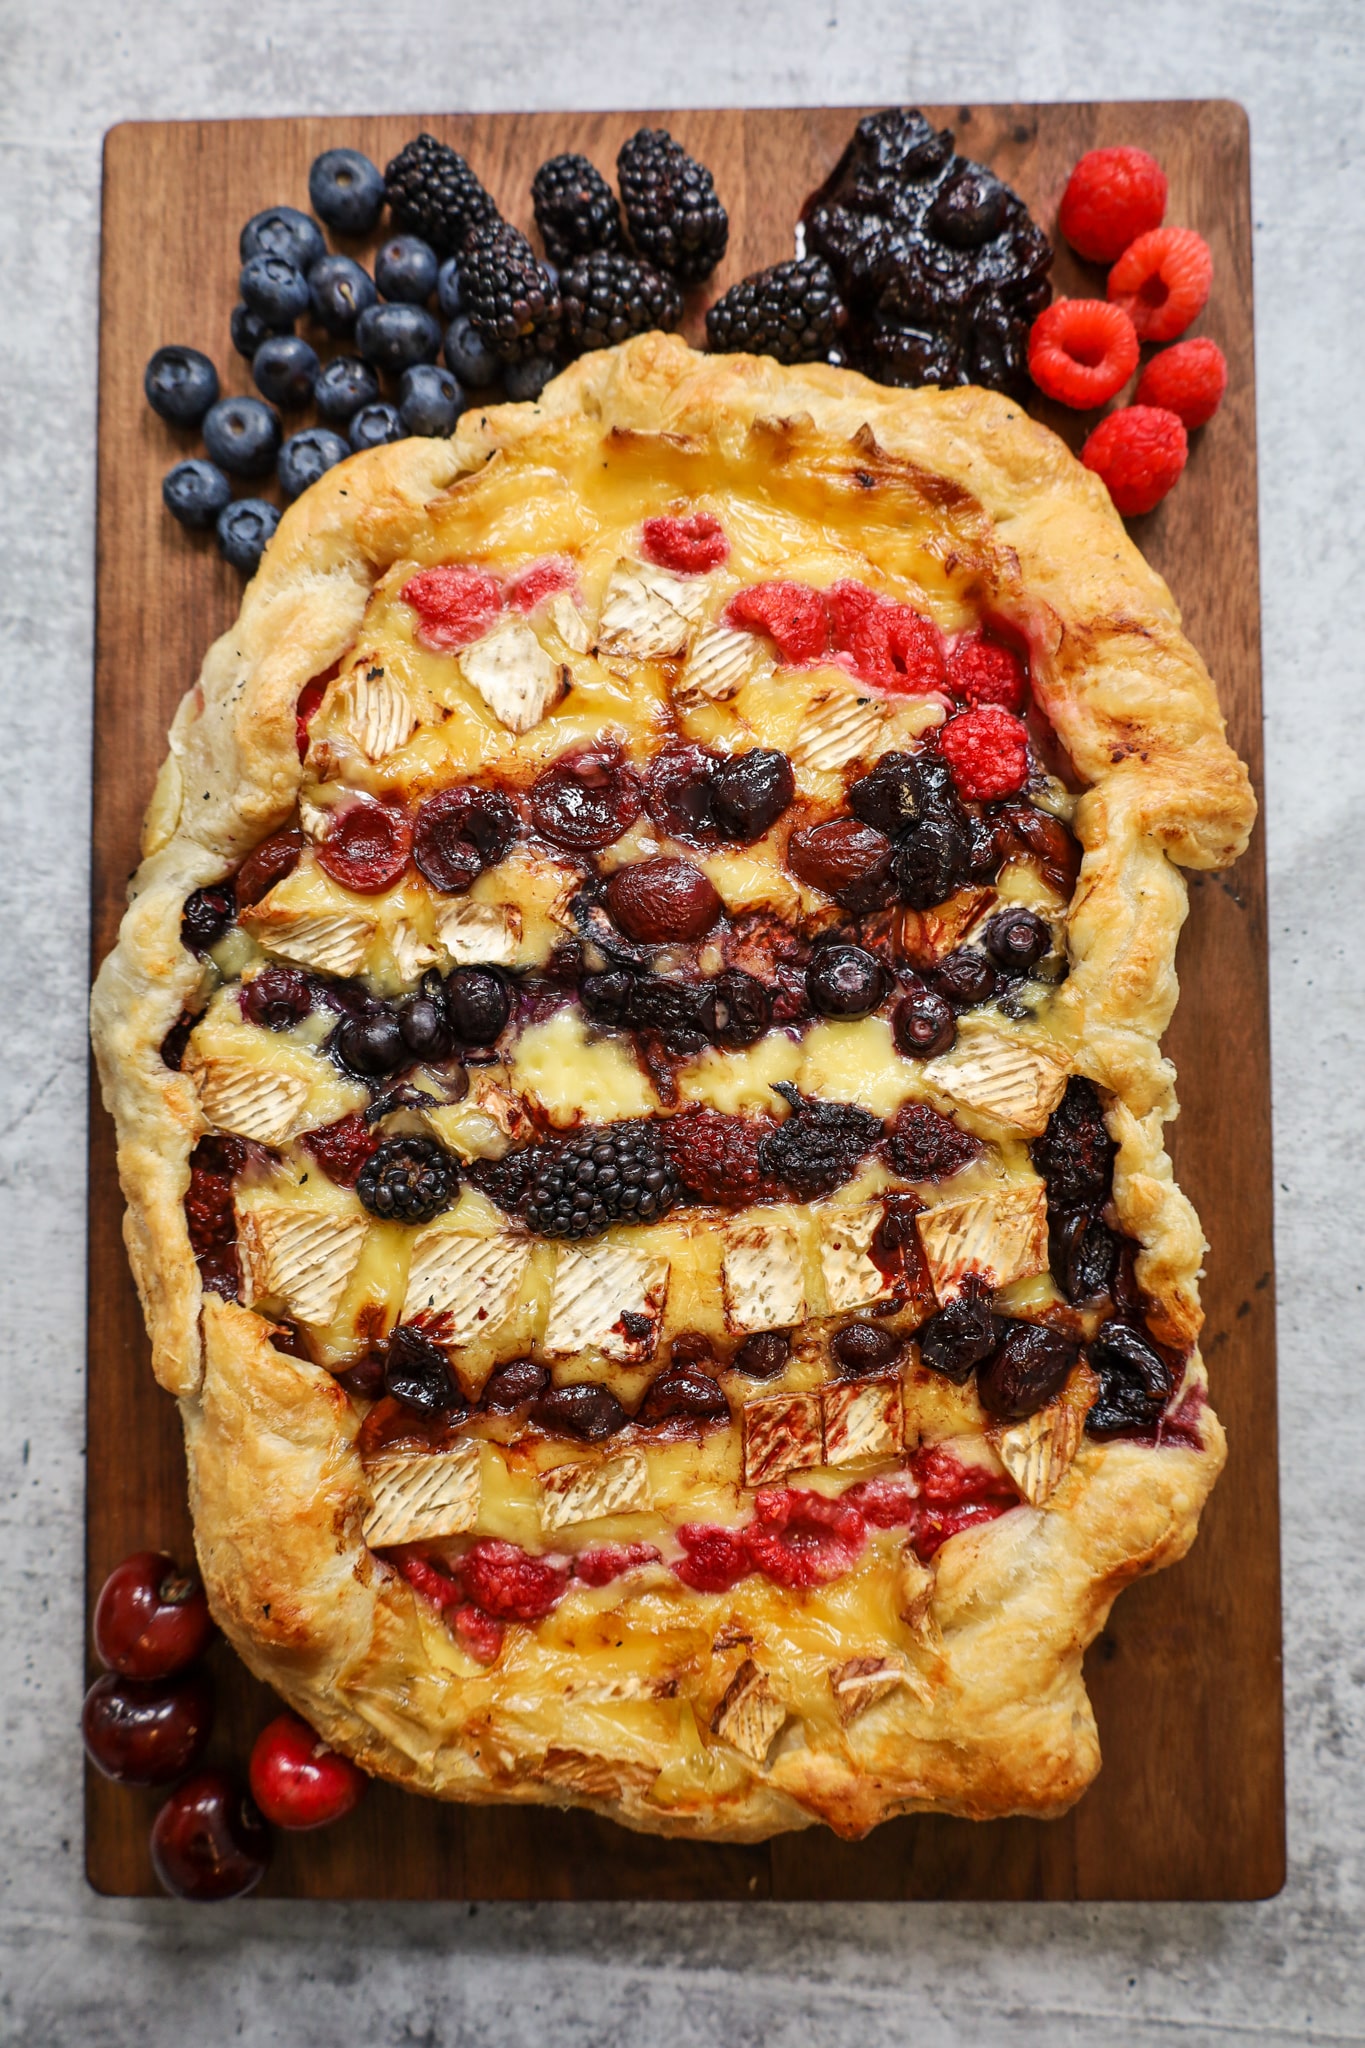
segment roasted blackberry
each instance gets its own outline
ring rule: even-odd
[[[552,277],[535,256],[527,239],[513,226],[501,222],[472,229],[464,245],[461,275],[466,312],[476,331],[505,364],[554,353],[560,339],[560,295]]]
[[[581,1238],[601,1233],[612,1222],[641,1223],[655,1220],[669,1212],[681,1194],[673,1164],[653,1126],[643,1119],[585,1128],[569,1140],[550,1146],[538,1147],[524,1207],[526,1225],[546,1237]]]
[[[381,1219],[408,1222],[426,1222],[451,1205],[458,1191],[458,1169],[454,1159],[437,1141],[419,1135],[386,1140],[363,1166],[356,1181],[356,1193],[365,1208]]]
[[[882,1126],[879,1118],[851,1104],[825,1102],[802,1097],[791,1084],[781,1083],[774,1087],[791,1105],[791,1115],[760,1142],[758,1158],[761,1171],[780,1180],[800,1199],[814,1199],[831,1192],[852,1177],[864,1155],[881,1135]]]
[[[1046,1182],[1050,1211],[1098,1210],[1108,1198],[1112,1182],[1112,1165],[1116,1148],[1106,1129],[1103,1110],[1092,1082],[1073,1075],[1044,1132],[1030,1147],[1033,1164]]]
[[[608,183],[588,158],[576,153],[561,153],[541,165],[533,179],[532,194],[535,217],[550,260],[563,266],[592,251],[614,250],[620,246],[622,235],[619,202]]]
[[[714,352],[766,353],[785,365],[811,361],[843,361],[840,338],[848,318],[833,272],[819,255],[780,263],[741,280],[721,296],[706,313],[708,344]]]
[[[565,352],[572,356],[613,345],[637,333],[676,326],[682,315],[682,297],[675,280],[648,263],[614,250],[600,250],[575,258],[560,275]]]
[[[673,274],[684,288],[703,282],[724,255],[728,239],[728,217],[716,194],[711,173],[688,154],[665,130],[641,129],[622,146],[617,159],[618,182],[631,241],[640,255]]]
[[[404,147],[385,169],[385,191],[393,219],[399,227],[424,238],[442,256],[458,254],[469,229],[498,221],[498,208],[464,158],[458,152],[424,132]]]

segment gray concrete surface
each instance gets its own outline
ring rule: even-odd
[[[379,2048],[497,2047],[960,2048],[960,2044],[1320,2043],[1365,2041],[1362,1736],[1365,1732],[1365,1433],[1361,1397],[1362,914],[1362,498],[1365,416],[1357,391],[1365,320],[1365,13],[1359,1],[943,0],[933,8],[879,0],[501,0],[449,9],[415,0],[241,0],[217,9],[132,0],[0,0],[0,465],[0,898],[5,914],[0,1150],[0,2039],[34,2048],[356,2042]],[[591,105],[1204,95],[1239,97],[1251,112],[1254,154],[1276,1062],[1291,1867],[1283,1897],[1258,1907],[313,1909],[261,1904],[219,1913],[94,1899],[81,1881],[77,1719],[81,1616],[84,1029],[99,151],[104,128],[126,117]]]

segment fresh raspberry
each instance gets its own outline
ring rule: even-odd
[[[329,1125],[304,1133],[303,1142],[331,1181],[343,1187],[353,1188],[363,1166],[379,1147],[381,1136],[367,1127],[359,1114],[353,1113]]]
[[[699,513],[684,518],[656,517],[643,521],[642,552],[646,560],[679,574],[699,574],[720,566],[729,558],[729,543],[720,522],[711,514]]]
[[[507,603],[520,612],[529,614],[553,595],[576,588],[577,576],[573,563],[565,557],[552,557],[533,564],[516,574],[509,582],[506,593]]]
[[[698,1108],[664,1120],[659,1129],[680,1181],[695,1200],[714,1205],[746,1206],[761,1199],[784,1199],[786,1189],[765,1177],[758,1164],[759,1141],[773,1128],[770,1123]]]
[[[485,1613],[497,1619],[530,1623],[540,1620],[553,1609],[568,1588],[568,1569],[531,1555],[514,1543],[482,1538],[462,1559],[462,1578],[468,1597]]]
[[[674,1566],[675,1575],[693,1590],[711,1593],[728,1591],[751,1571],[743,1531],[718,1525],[681,1525],[676,1532],[686,1556]]]
[[[1012,1501],[1017,1497],[1006,1476],[984,1464],[962,1464],[945,1444],[924,1446],[915,1456],[912,1469],[923,1502],[936,1508],[958,1507],[965,1503],[997,1497]]]
[[[1189,228],[1159,228],[1139,236],[1122,254],[1110,272],[1107,288],[1108,299],[1128,312],[1141,342],[1170,342],[1184,333],[1208,301],[1213,272],[1212,254],[1203,237]]]
[[[1083,258],[1098,263],[1113,263],[1136,237],[1161,225],[1167,200],[1167,180],[1158,163],[1146,152],[1133,146],[1092,150],[1081,158],[1071,174],[1059,209],[1059,226],[1064,237]]]
[[[1205,425],[1219,409],[1228,381],[1227,363],[1221,348],[1212,339],[1202,337],[1178,343],[1158,354],[1144,367],[1135,396],[1135,403],[1174,412],[1189,432]]]
[[[974,707],[993,704],[1013,714],[1022,714],[1027,700],[1028,678],[1026,658],[982,632],[963,634],[948,652],[946,666],[948,687],[954,696]]]
[[[790,1587],[805,1587],[829,1583],[850,1571],[864,1548],[867,1533],[865,1519],[846,1498],[832,1499],[811,1490],[789,1488],[764,1490],[755,1497],[755,1519],[742,1534],[751,1566],[778,1584]]]
[[[775,580],[739,591],[729,602],[724,615],[724,623],[736,630],[765,633],[774,641],[783,660],[790,665],[814,664],[827,656],[829,629],[824,594],[801,584]]]
[[[405,871],[411,852],[412,837],[410,821],[400,809],[373,801],[357,801],[345,810],[335,811],[329,834],[317,851],[318,863],[330,877],[344,887],[360,894],[378,894],[389,888]]]
[[[1036,318],[1029,336],[1029,369],[1034,382],[1044,395],[1070,407],[1080,409],[1098,407],[1116,396],[1138,366],[1139,346],[1132,318],[1121,308],[1102,300],[1057,300]]]
[[[995,705],[988,705],[956,715],[940,730],[939,748],[949,767],[959,796],[971,800],[987,802],[1016,793],[1022,788],[1028,773],[1027,737],[1023,723]]]
[[[1188,444],[1184,426],[1174,412],[1155,407],[1134,404],[1102,418],[1081,449],[1081,461],[1105,481],[1116,509],[1126,517],[1148,513],[1162,500],[1180,476],[1187,460]]]
[[[909,607],[883,597],[857,582],[845,581],[832,586],[826,598],[831,633],[836,652],[846,656],[859,679],[889,694],[926,694],[944,688],[944,667],[941,638],[936,625]]]
[[[480,1664],[490,1665],[496,1662],[501,1652],[505,1633],[503,1623],[485,1613],[472,1603],[454,1608],[449,1612],[448,1619],[467,1652]]]
[[[915,1520],[918,1510],[918,1497],[912,1481],[904,1478],[883,1477],[859,1482],[843,1494],[842,1500],[845,1505],[854,1508],[868,1525],[881,1529],[909,1525]]]
[[[655,1546],[642,1542],[629,1545],[605,1544],[589,1547],[578,1554],[574,1561],[573,1574],[578,1581],[593,1587],[600,1587],[630,1571],[658,1561],[660,1555]]]
[[[487,631],[502,608],[503,598],[498,580],[487,572],[459,564],[445,564],[416,573],[402,588],[401,598],[418,612],[418,638],[425,646],[440,652],[459,652]]]
[[[442,1610],[458,1606],[464,1601],[465,1595],[459,1579],[415,1553],[396,1556],[393,1561],[401,1576],[422,1596]]]

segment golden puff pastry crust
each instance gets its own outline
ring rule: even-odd
[[[176,715],[120,937],[96,981],[92,1027],[106,1103],[117,1122],[127,1241],[160,1382],[182,1406],[198,1552],[215,1615],[247,1664],[364,1768],[443,1798],[580,1804],[649,1832],[746,1841],[819,1821],[852,1838],[897,1812],[1058,1814],[1086,1788],[1100,1761],[1080,1660],[1124,1583],[1184,1555],[1224,1457],[1197,1347],[1202,1233],[1163,1150],[1175,1079],[1159,1045],[1177,995],[1173,956],[1187,901],[1178,866],[1223,867],[1243,850],[1255,815],[1246,772],[1228,746],[1211,679],[1097,479],[1009,399],[981,390],[890,392],[846,371],[699,354],[654,334],[580,360],[531,404],[466,412],[450,442],[410,440],[356,457],[328,473],[286,513],[241,606]],[[968,1034],[922,1086],[959,1096],[1011,1184],[1008,1285],[1027,1290],[1047,1254],[1025,1152],[1071,1072],[1096,1084],[1116,1149],[1111,1213],[1132,1241],[1149,1332],[1183,1361],[1182,1429],[1155,1443],[1087,1437],[1085,1367],[1042,1415],[1008,1428],[912,1362],[897,1383],[840,1389],[815,1341],[730,1430],[624,1435],[597,1449],[477,1437],[436,1464],[361,1459],[359,1407],[331,1374],[327,1317],[375,1267],[374,1231],[356,1253],[353,1197],[328,1194],[313,1220],[339,1264],[307,1359],[270,1343],[279,1294],[269,1200],[246,1203],[261,1312],[203,1290],[183,1211],[195,1143],[245,1100],[271,1141],[354,1106],[297,1048],[242,1094],[236,1038],[179,933],[186,895],[229,874],[266,835],[335,801],[337,785],[415,800],[457,767],[534,769],[600,722],[649,723],[630,659],[660,662],[698,737],[726,746],[737,651],[665,584],[640,592],[612,551],[641,513],[703,502],[772,577],[804,549],[812,581],[832,581],[857,556],[891,587],[916,591],[948,632],[982,615],[1006,622],[1028,646],[1033,694],[1075,771],[1079,882],[1058,916],[1071,971],[1050,999],[1046,1045],[1007,1045],[1042,1107],[994,1124],[971,1093],[1000,1055]],[[874,1517],[838,1577],[794,1588],[755,1572],[720,1592],[696,1591],[673,1570],[680,1524],[751,1522],[769,1470],[836,1502],[849,1478],[900,1473],[914,1445],[943,1447],[1016,1489],[1020,1504],[958,1531],[926,1562]],[[495,565],[568,551],[582,562],[588,622],[561,612],[528,664],[509,646],[464,669],[457,693],[413,657],[396,698],[370,679],[401,576],[474,553]],[[380,1534],[424,1527],[421,1514],[461,1540],[485,1534],[561,1562],[587,1540],[654,1549],[624,1577],[571,1575],[543,1619],[507,1625],[493,1660],[396,1569]],[[506,888],[452,913],[355,898],[355,957],[382,993],[413,987],[427,959],[512,961],[562,909],[564,880],[525,857]],[[466,1259],[504,1304],[512,1349],[542,1347],[568,1254],[502,1240],[488,1205],[455,1215],[466,1245],[427,1244],[420,1272],[459,1316]],[[797,1260],[782,1316],[824,1331],[836,1305],[876,1305],[862,1212],[851,1197],[832,1224],[812,1207],[753,1211],[770,1281],[787,1232]],[[640,1297],[633,1330],[675,1334],[677,1315],[731,1317],[745,1274],[740,1225],[669,1223],[673,1281],[666,1307],[638,1233],[606,1242]],[[549,1035],[536,1056],[607,1117],[644,1113],[648,1084]],[[524,1112],[530,1056],[444,1116],[504,1147]],[[271,893],[252,942],[269,946],[335,908],[295,880]],[[817,1095],[876,1050],[861,1027],[780,1073]],[[976,1225],[969,1180],[961,1213],[922,1233],[942,1301],[952,1298],[954,1233]],[[569,1320],[555,1375],[581,1379],[583,1359],[635,1368],[601,1333]],[[714,1061],[693,1100],[744,1108],[743,1081]],[[328,680],[308,762],[295,743],[300,692]],[[179,1072],[160,1049],[184,1012],[203,1016]],[[825,771],[808,746],[803,799],[819,807]],[[885,1062],[858,1095],[884,1114]],[[573,1120],[543,1079],[540,1112]],[[875,1180],[855,1190],[865,1210],[887,1191]],[[751,884],[717,867],[722,896]]]

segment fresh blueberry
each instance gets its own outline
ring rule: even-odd
[[[220,514],[232,497],[229,478],[215,465],[201,458],[191,458],[178,463],[163,477],[162,492],[164,504],[180,524],[193,530],[205,530],[214,526]]]
[[[323,418],[334,423],[345,423],[361,406],[375,402],[379,396],[379,381],[373,369],[358,357],[340,356],[329,361],[318,374],[313,387],[314,402]]]
[[[353,258],[339,254],[329,254],[321,258],[308,272],[308,289],[314,315],[328,332],[339,337],[350,336],[354,331],[358,317],[376,302],[377,292],[372,278]]]
[[[503,386],[508,398],[520,402],[537,399],[560,366],[552,358],[536,357],[521,362],[504,366],[502,378]]]
[[[254,573],[265,547],[279,523],[280,513],[276,507],[261,499],[243,498],[228,505],[220,514],[216,523],[219,551],[231,565],[247,576]]]
[[[486,388],[498,379],[500,361],[483,340],[466,314],[459,314],[454,319],[445,337],[444,352],[446,364],[466,389]]]
[[[177,426],[197,426],[219,395],[219,381],[215,367],[207,356],[192,348],[170,345],[158,349],[148,361],[144,374],[144,390],[149,404],[164,419]]]
[[[217,402],[205,416],[202,431],[205,446],[210,457],[232,476],[257,477],[268,474],[273,467],[280,444],[281,430],[277,414],[261,400],[248,397],[231,397]]]
[[[406,433],[419,436],[444,436],[450,434],[467,402],[461,386],[450,372],[430,364],[419,364],[405,371],[401,379],[399,415]]]
[[[319,359],[314,349],[300,337],[291,334],[283,336],[272,336],[263,341],[252,360],[252,374],[257,387],[266,399],[285,409],[297,409],[309,403],[319,370]]]
[[[246,304],[240,302],[234,306],[230,321],[231,340],[236,351],[250,363],[263,342],[273,335],[291,332],[293,328],[288,323],[278,328],[264,321]]]
[[[366,405],[357,411],[349,424],[350,447],[357,452],[405,438],[405,431],[396,408],[386,401]]]
[[[277,465],[279,479],[286,496],[294,500],[328,469],[346,458],[351,451],[340,435],[325,427],[312,427],[286,439],[280,450]]]
[[[459,313],[462,301],[462,293],[457,257],[448,257],[439,266],[437,281],[437,302],[442,319],[449,322]]]
[[[429,244],[415,236],[399,235],[391,238],[380,247],[375,258],[375,282],[382,297],[390,301],[425,305],[436,287],[438,271],[437,257]]]
[[[280,257],[264,251],[249,258],[240,272],[239,289],[244,302],[271,326],[280,327],[291,323],[305,311],[309,302],[308,285],[304,274]]]
[[[356,344],[361,355],[378,369],[396,374],[417,363],[434,360],[440,347],[441,330],[434,316],[423,307],[402,303],[386,303],[367,307],[356,324]]]
[[[305,275],[313,264],[325,254],[325,243],[319,227],[309,216],[291,207],[282,206],[265,210],[252,217],[241,230],[239,241],[239,255],[243,264],[257,254],[274,254]]]
[[[384,206],[385,188],[382,173],[362,152],[345,147],[328,150],[314,160],[309,173],[309,198],[319,218],[337,233],[352,236],[366,235],[376,224]]]

